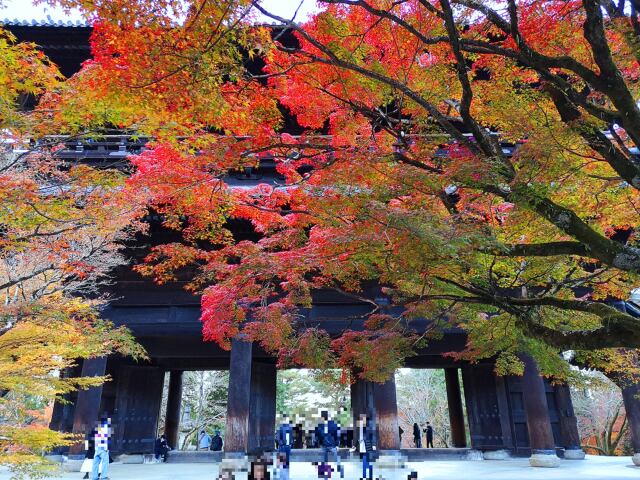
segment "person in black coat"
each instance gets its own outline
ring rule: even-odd
[[[168,453],[170,450],[167,440],[163,433],[159,438],[156,439],[154,448],[154,452],[156,460],[163,458],[163,462],[167,462],[168,457]]]
[[[419,425],[415,422],[413,426],[413,431],[414,443],[416,448],[422,448],[421,441],[421,433]]]
[[[223,445],[223,440],[220,435],[220,431],[216,430],[214,435],[211,440],[210,449],[212,451],[222,451]]]
[[[370,421],[365,414],[361,414],[357,422],[358,436],[358,445],[357,450],[362,460],[362,467],[363,471],[362,478],[372,480],[373,478],[373,467],[372,463],[374,451],[376,450],[376,446],[374,445],[375,437],[375,433]]]
[[[319,436],[319,443],[322,448],[324,456],[324,462],[328,464],[329,453],[332,453],[335,457],[337,466],[337,470],[340,474],[340,478],[344,478],[344,471],[341,465],[341,461],[338,450],[339,440],[341,435],[340,428],[333,419],[330,418],[328,411],[322,411],[321,416],[322,422],[316,428],[317,435]]]
[[[426,437],[426,448],[434,448],[433,443],[433,429],[429,422],[427,422],[425,431]]]
[[[95,438],[96,430],[97,429],[93,428],[87,432],[85,439],[85,459],[82,464],[80,472],[85,474],[83,479],[89,479],[89,474],[92,470],[93,459],[95,454]]]

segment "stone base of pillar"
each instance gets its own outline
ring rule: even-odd
[[[469,450],[466,456],[466,460],[471,461],[483,461],[484,459],[483,452],[482,452],[478,450],[470,449],[472,450]]]
[[[249,470],[250,464],[248,455],[241,453],[232,453],[228,452],[224,454],[224,457],[220,463],[220,471],[242,472],[246,472]]]
[[[560,463],[560,460],[554,452],[540,451],[534,451],[529,459],[529,464],[533,467],[552,468],[559,467]]]
[[[632,460],[635,466],[640,466],[640,452],[633,454]]]
[[[83,460],[73,459],[68,459],[61,464],[62,470],[64,472],[80,472],[81,467],[83,462]]]
[[[375,461],[375,468],[390,468],[401,469],[405,467],[406,457],[403,456],[399,450],[381,450],[379,454]]]
[[[585,459],[585,453],[582,449],[578,448],[574,449],[565,449],[563,458],[566,460],[581,460]]]
[[[504,450],[492,450],[488,451],[484,451],[483,454],[483,458],[486,460],[505,460],[509,458],[510,456],[508,451]]]

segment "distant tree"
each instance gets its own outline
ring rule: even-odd
[[[603,375],[596,372],[588,372],[583,374],[583,381],[579,386],[572,389],[572,399],[577,418],[580,435],[583,441],[583,448],[589,452],[601,455],[612,455],[627,454],[630,439],[627,420],[620,389]]]
[[[278,372],[277,389],[277,412],[280,416],[287,413],[293,420],[304,416],[308,427],[314,426],[314,422],[320,421],[318,417],[314,419],[312,415],[318,416],[319,411],[325,409],[330,411],[344,426],[352,424],[350,401],[349,385],[340,382],[340,372],[333,370],[324,371],[304,370],[283,370]]]
[[[402,439],[403,447],[413,447],[413,424],[418,422],[423,438],[426,422],[430,422],[434,432],[434,446],[448,447],[450,442],[450,429],[444,372],[442,369],[402,369],[396,375],[396,392],[397,396],[399,425],[404,431]]]
[[[226,416],[228,393],[229,375],[227,371],[186,371],[183,377],[183,394],[181,403],[182,421],[180,431],[184,435],[180,448],[185,451],[191,445],[197,443],[199,431],[204,430],[211,434],[216,429],[224,430]]]

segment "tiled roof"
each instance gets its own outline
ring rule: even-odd
[[[90,27],[90,24],[82,20],[69,20],[65,21],[52,19],[49,15],[44,19],[16,19],[18,18],[10,19],[8,18],[0,19],[0,25],[9,26],[22,26],[45,27]]]

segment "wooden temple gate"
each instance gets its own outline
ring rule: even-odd
[[[188,294],[176,290],[168,291],[147,281],[120,281],[119,298],[104,314],[115,323],[129,327],[149,353],[150,360],[138,363],[119,357],[86,360],[80,369],[83,375],[109,375],[113,379],[102,387],[79,392],[71,401],[72,405],[55,405],[52,427],[81,434],[104,413],[113,418],[114,436],[112,450],[116,453],[152,453],[160,414],[160,406],[165,375],[170,375],[165,430],[170,444],[177,441],[183,370],[226,369],[230,371],[225,449],[228,454],[265,451],[273,448],[276,411],[276,364],[257,345],[234,339],[230,353],[213,344],[201,340],[199,307]],[[564,385],[554,386],[541,378],[532,362],[528,362],[524,377],[499,377],[494,372],[494,365],[488,362],[475,364],[459,363],[442,356],[443,352],[461,349],[467,340],[464,332],[452,330],[407,361],[407,368],[444,368],[453,447],[477,449],[484,452],[505,450],[518,455],[527,455],[533,452],[553,454],[579,448],[579,437],[568,388]],[[396,450],[400,448],[395,382],[393,378],[383,384],[358,381],[351,387],[351,402],[354,419],[364,412],[375,419],[379,450]],[[325,292],[306,314],[312,325],[320,325],[335,334],[343,318],[367,307]],[[466,444],[464,409],[466,409],[471,445]]]
[[[116,324],[128,326],[149,353],[150,361],[136,364],[125,358],[102,358],[85,360],[72,374],[93,375],[109,374],[112,380],[103,386],[70,394],[65,404],[56,404],[51,424],[54,429],[84,433],[103,412],[113,417],[114,433],[113,452],[118,453],[152,453],[160,412],[161,394],[165,376],[170,375],[166,419],[166,433],[174,444],[177,436],[183,370],[229,369],[230,378],[225,449],[229,453],[250,452],[272,447],[275,422],[276,367],[274,361],[254,345],[234,340],[231,352],[226,352],[214,345],[201,341],[200,307],[198,299],[188,295],[177,285],[162,288],[128,274],[120,276],[113,292],[115,300],[104,314]],[[578,451],[580,442],[567,385],[552,386],[541,378],[533,362],[525,358],[525,374],[522,378],[496,377],[491,363],[465,364],[443,358],[442,353],[463,349],[466,339],[462,332],[450,331],[440,340],[432,342],[426,350],[407,360],[408,368],[445,368],[453,446],[472,448],[487,452],[505,450],[518,454]],[[80,25],[40,25],[17,22],[6,26],[20,39],[43,45],[44,52],[70,77],[89,56],[88,41],[92,27]],[[399,446],[395,383],[392,379],[382,385],[359,382],[353,385],[351,399],[354,416],[365,412],[375,417],[380,450],[397,450]],[[368,305],[353,304],[330,293],[320,292],[306,313],[306,324],[319,326],[336,334],[343,326],[344,318],[366,313]],[[119,140],[72,146],[58,154],[84,162],[106,162],[140,150],[142,142],[123,138]],[[625,391],[635,448],[640,452],[640,403],[634,395],[640,387],[631,384]],[[459,370],[461,374],[471,443],[467,446]],[[273,172],[261,172],[262,182],[275,178]],[[70,453],[81,453],[79,444]],[[230,176],[229,182],[240,182]]]

